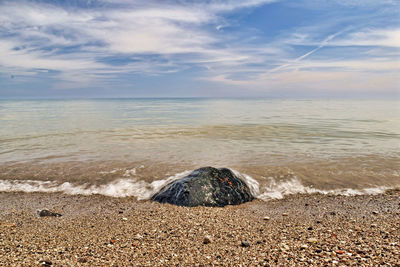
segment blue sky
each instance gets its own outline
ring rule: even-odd
[[[283,0],[201,1],[188,0],[140,1],[135,0],[13,1],[0,1],[0,97],[173,97],[328,97],[400,97],[400,0],[305,0],[287,1]]]

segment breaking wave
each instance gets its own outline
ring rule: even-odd
[[[117,179],[109,183],[100,185],[91,185],[87,183],[79,185],[75,185],[69,182],[59,183],[52,181],[28,180],[0,180],[0,192],[39,192],[54,193],[56,192],[73,195],[89,195],[98,194],[113,197],[135,197],[139,200],[149,199],[165,186],[191,173],[191,171],[185,171],[168,177],[165,179],[157,180],[149,183],[142,180],[138,180],[134,178],[127,178]],[[240,177],[249,187],[252,194],[258,198],[265,201],[273,199],[281,199],[288,195],[297,194],[314,194],[316,193],[330,195],[342,195],[346,196],[363,195],[369,194],[372,195],[380,194],[393,188],[382,186],[361,189],[341,188],[343,189],[323,190],[314,188],[310,186],[305,186],[295,177],[291,179],[283,181],[277,181],[271,177],[268,185],[260,188],[259,184],[255,179],[248,175],[232,170],[236,176]],[[130,170],[129,174],[133,174],[134,170]],[[126,177],[129,175],[122,175]]]
[[[316,188],[309,186],[305,186],[295,177],[289,180],[277,182],[273,179],[270,180],[270,185],[263,188],[261,194],[257,195],[257,198],[266,201],[273,199],[283,199],[286,195],[301,194],[315,194],[317,193],[327,195],[341,195],[345,196],[366,195],[374,195],[381,194],[390,189],[394,189],[392,187],[380,186],[368,188],[358,189],[346,188],[327,190],[316,189]]]

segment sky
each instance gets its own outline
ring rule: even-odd
[[[115,97],[287,97],[302,98],[321,97],[400,98],[400,0],[205,0],[112,0],[46,0],[18,1],[0,0],[0,98]]]

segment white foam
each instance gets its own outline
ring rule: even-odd
[[[267,201],[273,199],[282,199],[285,195],[300,194],[309,194],[318,193],[328,195],[342,195],[346,196],[365,195],[375,195],[383,193],[391,188],[390,187],[380,186],[368,188],[358,189],[345,188],[341,189],[325,190],[317,189],[309,186],[305,186],[295,177],[291,179],[284,181],[276,182],[276,180],[270,177],[270,185],[262,188],[262,193],[257,196],[257,198]]]
[[[259,194],[259,184],[255,179],[248,175],[243,173],[241,173],[235,170],[231,169],[231,170],[236,176],[240,178],[246,183],[250,190],[253,196],[258,196]]]
[[[76,185],[66,182],[60,184],[55,181],[21,180],[0,180],[0,192],[57,192],[74,195],[86,195],[99,194],[114,197],[125,197],[132,196],[137,198],[138,200],[149,199],[156,193],[165,186],[191,173],[191,171],[185,171],[168,177],[165,179],[157,180],[150,183],[134,178],[130,178],[117,179],[109,183],[101,185],[92,185],[86,184]],[[303,185],[296,177],[283,181],[277,181],[271,177],[268,186],[265,186],[260,190],[258,182],[250,176],[233,170],[234,174],[241,178],[249,187],[252,194],[256,197],[265,201],[273,199],[283,199],[286,195],[297,194],[311,194],[315,193],[337,195],[353,196],[356,195],[373,195],[380,194],[391,188],[382,186],[360,189],[353,189],[349,188],[329,190],[323,190]],[[129,173],[129,177],[133,174],[132,168]]]

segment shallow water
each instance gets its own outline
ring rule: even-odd
[[[253,178],[258,184],[259,196],[264,199],[281,197],[285,194],[321,192],[351,194],[380,192],[385,189],[400,186],[400,101],[390,100],[320,100],[238,99],[103,99],[99,100],[0,100],[0,191],[55,191],[86,194],[97,193],[118,196],[133,195],[144,199],[157,189],[159,185],[181,176],[177,174],[203,166],[228,167]]]

